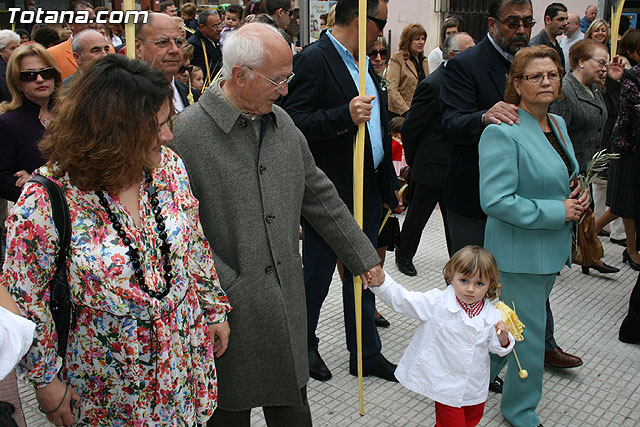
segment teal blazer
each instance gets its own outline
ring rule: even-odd
[[[512,273],[549,274],[559,272],[564,264],[571,264],[571,222],[565,221],[566,216],[563,202],[570,194],[569,182],[578,171],[578,165],[564,120],[559,116],[552,115],[557,121],[559,130],[549,118],[552,129],[571,162],[572,172],[570,176],[562,159],[547,139],[535,118],[520,108],[520,125],[489,125],[482,134],[479,145],[480,199],[481,207],[488,217],[486,225],[484,245],[495,257],[500,271]]]

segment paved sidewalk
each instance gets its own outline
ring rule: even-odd
[[[607,276],[594,272],[584,276],[577,266],[563,269],[551,295],[555,324],[555,338],[565,351],[581,356],[585,362],[582,367],[570,370],[546,369],[543,394],[538,410],[544,426],[576,427],[599,426],[640,426],[640,346],[620,343],[617,339],[619,325],[627,310],[629,296],[638,274],[621,263],[622,248],[602,238],[606,263],[622,268],[619,273]],[[319,326],[320,351],[334,377],[326,383],[310,380],[308,393],[315,426],[432,426],[435,422],[433,402],[404,388],[399,384],[373,378],[364,378],[365,402],[365,417],[358,414],[357,379],[348,374],[348,355],[345,344],[342,311],[341,286],[336,272],[330,292],[322,311]],[[434,287],[445,288],[441,270],[448,259],[440,214],[436,210],[424,231],[419,251],[414,261],[419,276],[411,278],[399,273],[394,262],[394,255],[388,251],[385,270],[408,289],[425,291]],[[398,315],[380,302],[378,309],[391,323],[391,327],[380,330],[384,355],[392,362],[398,361],[417,327],[418,322]],[[499,410],[499,396],[490,392],[481,426],[508,426]],[[23,401],[29,427],[47,425],[41,414],[34,410],[33,395],[24,386]],[[252,425],[261,426],[265,424],[260,411],[255,409]]]

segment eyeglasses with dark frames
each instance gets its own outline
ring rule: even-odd
[[[21,82],[31,82],[36,81],[39,74],[44,80],[49,80],[54,78],[56,73],[56,69],[52,67],[48,67],[40,70],[34,71],[21,71],[19,74],[19,78]]]
[[[147,41],[155,44],[159,48],[164,48],[168,47],[172,40],[177,48],[182,48],[186,42],[186,38],[182,37],[172,38],[168,37],[164,37],[159,39],[154,40],[150,40],[139,37],[137,38],[143,41]]]
[[[287,10],[283,8],[282,10],[290,16],[288,17],[293,17],[294,15],[294,11],[293,9]]]
[[[248,66],[246,66],[248,69],[257,74],[275,86],[275,91],[277,91],[283,87],[286,84],[290,83],[295,76],[293,72],[286,78],[279,82],[276,82],[267,77],[253,69],[252,67]]]
[[[560,74],[556,72],[553,72],[545,74],[540,73],[536,73],[531,75],[522,76],[521,79],[525,79],[531,83],[536,84],[541,83],[545,77],[552,83],[558,82],[560,79]]]
[[[502,21],[498,18],[494,18],[499,22],[507,27],[508,29],[513,31],[519,29],[521,25],[526,29],[530,29],[534,27],[536,23],[535,19],[520,20],[510,19],[506,21]]]
[[[380,19],[369,15],[367,15],[367,19],[368,19],[374,22],[378,27],[380,31],[383,31],[387,23],[387,20]]]

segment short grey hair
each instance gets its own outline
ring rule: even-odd
[[[84,35],[88,35],[89,33],[94,32],[100,34],[99,32],[93,29],[85,29],[75,35],[72,39],[72,44],[71,42],[72,50],[73,52],[78,54],[79,56],[82,52],[82,38],[84,38]]]
[[[443,60],[447,61],[449,58],[449,53],[452,51],[458,51],[459,49],[458,36],[466,35],[469,36],[469,34],[465,32],[457,32],[448,36],[445,40],[443,46],[442,54]]]
[[[10,30],[1,30],[0,33],[0,50],[4,50],[10,43],[15,42],[20,43],[20,36],[16,33]]]
[[[207,25],[208,18],[209,16],[218,15],[220,18],[220,13],[216,10],[208,9],[206,9],[199,13],[198,18],[198,26],[203,25]],[[226,43],[226,38],[225,41]]]
[[[257,35],[247,31],[242,32],[232,31],[226,38],[222,49],[223,57],[223,68],[222,75],[224,79],[230,80],[232,77],[232,70],[234,66],[260,67],[264,63],[265,55],[265,50],[263,40]],[[250,25],[262,25],[280,36],[279,31],[272,26],[260,23],[253,23]]]

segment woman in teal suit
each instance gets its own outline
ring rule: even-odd
[[[535,410],[541,396],[544,364],[546,311],[545,302],[551,291],[558,271],[571,261],[571,221],[577,221],[589,204],[588,190],[578,199],[579,190],[574,179],[579,168],[563,118],[548,113],[549,105],[561,95],[562,60],[555,50],[546,46],[522,48],[515,56],[506,85],[505,100],[519,106],[520,124],[489,125],[484,131],[479,143],[480,199],[482,208],[488,216],[484,244],[497,260],[502,288],[501,298],[509,307],[515,303],[518,315],[526,327],[524,333],[525,340],[517,344],[517,351],[521,364],[530,373],[527,379],[520,379],[515,361],[511,355],[505,360],[494,360],[492,364],[492,376],[496,375],[508,359],[509,366],[504,382],[501,409],[506,419],[515,426],[530,427],[541,425]]]

